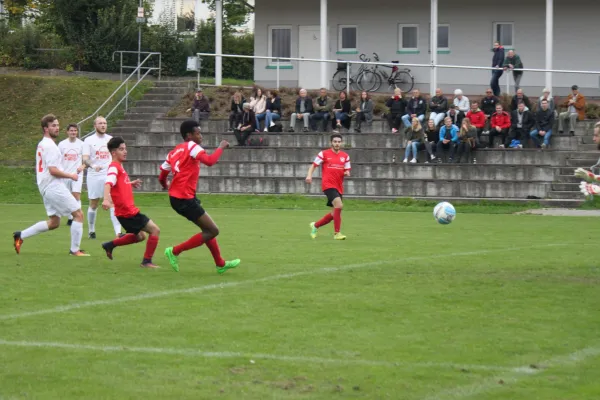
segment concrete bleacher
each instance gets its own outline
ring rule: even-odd
[[[578,180],[571,175],[576,166],[590,167],[598,157],[591,136],[594,121],[581,121],[574,136],[553,136],[551,150],[527,149],[480,149],[476,152],[477,164],[424,164],[424,154],[419,154],[419,164],[403,164],[404,153],[402,135],[389,133],[385,121],[376,121],[375,126],[381,126],[372,133],[343,133],[346,151],[350,154],[353,166],[352,175],[346,180],[345,195],[354,197],[385,198],[405,197],[456,200],[476,200],[483,199],[513,201],[525,201],[536,198],[546,205],[573,206],[582,203],[582,198],[577,188]],[[301,194],[316,195],[321,193],[319,173],[311,186],[303,182],[308,168],[318,151],[328,147],[330,133],[263,133],[258,134],[269,138],[269,147],[237,147],[226,150],[219,163],[212,167],[203,167],[198,187],[198,193],[212,193]],[[130,175],[144,179],[144,190],[160,191],[157,180],[158,168],[170,150],[182,140],[178,130],[183,118],[156,118],[143,133],[122,132],[128,141],[128,168]],[[210,152],[223,138],[233,145],[237,142],[232,133],[226,133],[227,121],[202,121],[203,145]]]

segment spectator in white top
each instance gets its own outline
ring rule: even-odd
[[[468,98],[469,97],[464,96],[462,90],[457,88],[454,92],[455,97],[454,100],[454,104],[458,110],[463,112],[465,114],[470,111],[470,102]]]
[[[256,130],[260,132],[260,122],[266,118],[266,104],[267,98],[263,93],[261,88],[256,88],[253,94],[250,99],[250,105],[255,115],[256,121]]]

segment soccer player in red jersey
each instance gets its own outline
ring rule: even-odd
[[[137,243],[145,239],[145,232],[149,234],[143,259],[140,266],[144,268],[160,268],[151,261],[158,244],[160,231],[159,227],[135,206],[134,201],[132,187],[137,188],[141,186],[142,180],[131,181],[122,164],[127,159],[127,151],[125,141],[120,137],[113,137],[107,142],[107,147],[112,157],[112,161],[108,167],[102,206],[104,210],[109,210],[114,207],[116,217],[127,233],[112,241],[103,243],[102,247],[109,259],[113,259],[113,252],[116,247]]]
[[[339,240],[345,240],[347,237],[340,233],[341,223],[341,214],[343,206],[342,200],[343,190],[343,182],[345,177],[350,175],[351,166],[349,155],[341,150],[342,140],[342,136],[338,134],[331,135],[331,148],[323,151],[319,152],[309,169],[306,179],[307,184],[312,184],[312,176],[316,168],[322,165],[322,189],[327,199],[327,206],[333,207],[333,211],[326,214],[323,218],[316,222],[310,223],[311,231],[311,238],[316,238],[318,229],[334,220],[334,239]]]
[[[167,248],[165,254],[169,260],[172,267],[175,271],[179,271],[178,257],[183,251],[187,251],[206,244],[214,259],[219,274],[225,273],[229,269],[237,267],[240,263],[239,259],[228,261],[222,259],[216,237],[219,233],[219,229],[213,220],[205,211],[196,195],[197,183],[200,172],[200,163],[211,166],[217,163],[225,148],[229,147],[229,143],[223,140],[215,151],[209,156],[201,146],[202,138],[198,122],[188,119],[181,124],[180,129],[184,142],[175,147],[168,155],[166,161],[162,164],[159,181],[164,189],[168,189],[171,207],[178,213],[196,225],[201,229],[201,233],[196,234],[186,241],[176,246]],[[166,184],[170,172],[173,176],[170,185]]]

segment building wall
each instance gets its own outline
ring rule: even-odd
[[[515,49],[522,59],[526,68],[545,68],[545,0],[504,0],[500,2],[485,2],[478,0],[459,0],[452,2],[441,0],[439,4],[439,24],[450,24],[450,54],[438,54],[438,64],[486,66],[491,65],[494,22],[513,22]],[[329,59],[358,60],[358,54],[338,54],[338,24],[358,25],[358,50],[370,57],[372,52],[378,52],[382,61],[400,60],[401,63],[426,64],[430,63],[429,44],[429,28],[430,14],[429,1],[396,1],[391,8],[389,0],[329,0],[328,15],[329,29]],[[600,70],[600,44],[596,19],[600,11],[600,2],[593,0],[555,0],[554,53],[554,69]],[[319,25],[320,0],[305,0],[300,7],[291,7],[291,0],[258,0],[256,5],[255,28],[255,54],[267,56],[268,25],[292,25],[292,57],[298,57],[298,27],[302,25]],[[439,69],[438,76],[439,85],[447,92],[459,86],[468,93],[480,93],[489,83],[490,72],[464,69]],[[555,74],[553,76],[555,94],[564,94],[572,84],[578,84],[589,94],[599,95],[600,79],[598,75]],[[419,24],[419,54],[398,54],[398,24]],[[276,71],[266,68],[266,60],[257,60],[255,64],[255,81],[273,87]],[[521,84],[527,90],[540,92],[545,83],[545,73],[525,72]],[[410,67],[419,88],[429,91],[429,68]],[[298,81],[298,69],[295,61],[292,69],[280,71],[281,86],[296,86]],[[327,76],[332,76],[336,68],[332,65]],[[504,89],[505,75],[500,82]]]

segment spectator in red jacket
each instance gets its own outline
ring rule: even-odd
[[[511,117],[507,112],[503,111],[503,106],[500,104],[496,104],[496,112],[492,115],[491,120],[491,129],[489,135],[489,147],[493,149],[494,139],[497,135],[501,137],[501,144],[504,144],[506,140],[506,137],[511,126]]]
[[[477,131],[477,137],[476,139],[477,147],[480,147],[480,137],[485,126],[486,122],[486,117],[484,112],[480,109],[477,101],[471,102],[471,107],[470,111],[466,114],[466,118],[469,118],[472,127],[475,127]]]

